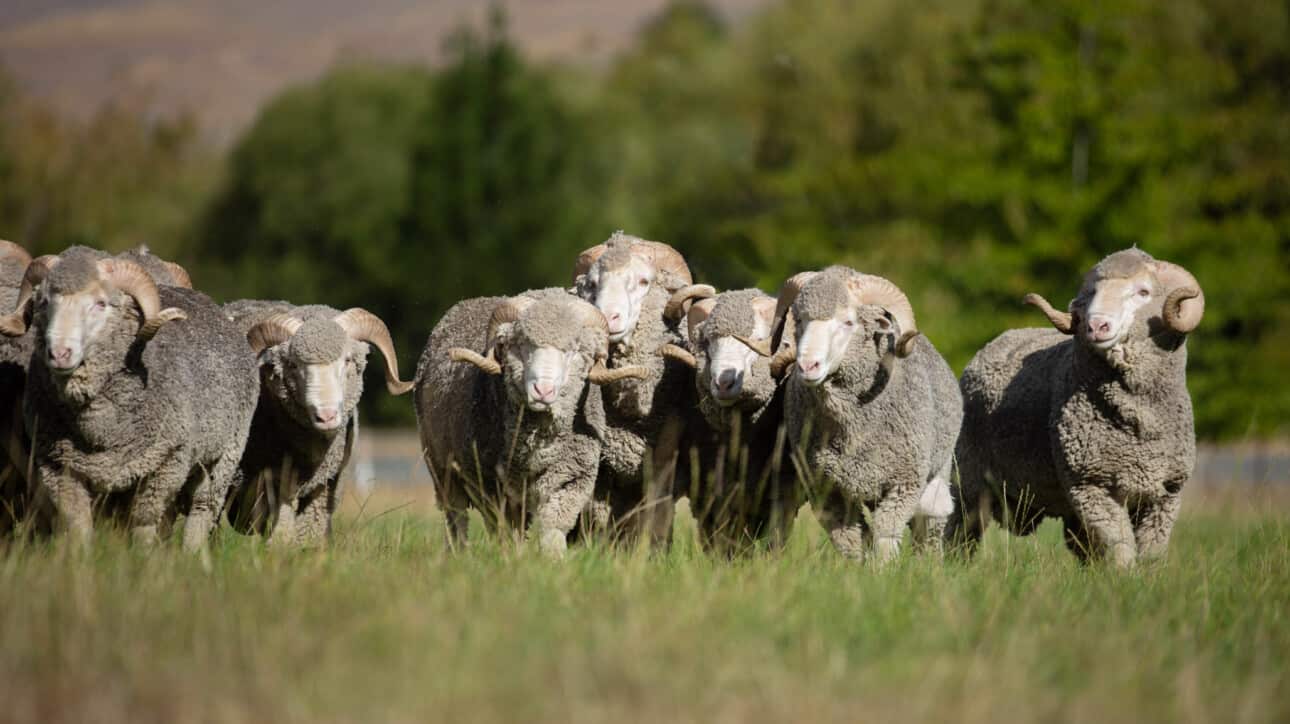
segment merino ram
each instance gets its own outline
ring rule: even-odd
[[[783,426],[783,387],[771,372],[768,358],[775,326],[776,298],[753,288],[716,294],[710,286],[696,285],[678,292],[670,303],[674,306],[689,302],[687,347],[665,345],[663,354],[694,368],[699,417],[687,426],[687,449],[690,472],[688,488],[675,491],[687,496],[705,543],[713,548],[730,550],[766,538],[774,545],[785,541],[801,501],[793,467],[787,455]]]
[[[34,260],[28,267],[18,309],[0,324],[5,334],[24,333],[27,307],[31,305],[34,345],[24,397],[25,426],[31,432],[36,483],[47,493],[63,525],[80,540],[89,540],[95,501],[114,493],[127,493],[131,537],[147,544],[165,534],[176,513],[185,512],[184,547],[201,551],[218,517],[246,440],[258,391],[253,355],[216,304],[200,293],[174,286],[159,286],[139,263],[75,247],[57,256]]]
[[[1006,522],[1015,534],[1029,534],[1046,516],[1062,520],[1068,547],[1081,558],[1099,554],[1122,566],[1164,554],[1178,512],[1181,490],[1193,471],[1196,450],[1191,400],[1186,387],[1186,340],[1204,315],[1204,295],[1195,278],[1185,269],[1134,248],[1108,255],[1085,276],[1081,290],[1063,313],[1035,293],[1025,299],[1042,310],[1056,329],[1029,328],[1005,332],[977,353],[961,377],[966,412],[958,449],[960,511],[951,524],[951,540],[972,548],[991,517]]]
[[[918,332],[912,308],[904,293],[888,280],[836,265],[820,272],[803,272],[787,281],[778,299],[777,318],[796,329],[795,344],[776,352],[771,369],[777,374],[795,360],[786,390],[785,411],[788,439],[795,445],[821,521],[840,553],[858,560],[872,547],[880,564],[896,556],[905,527],[913,522],[915,546],[938,552],[952,504],[949,488],[955,442],[963,412],[954,373],[930,342]]]
[[[596,495],[597,525],[608,524],[631,539],[646,533],[656,544],[668,540],[672,529],[672,482],[686,419],[694,405],[691,369],[657,353],[666,344],[685,344],[685,306],[669,303],[673,295],[692,284],[691,274],[682,256],[670,246],[617,232],[607,241],[583,252],[575,263],[574,292],[597,307],[606,319],[610,345],[608,368],[642,368],[648,372],[644,377],[629,376],[607,385],[603,391],[607,427]]]
[[[423,450],[439,502],[447,517],[450,544],[458,546],[466,542],[469,508],[478,509],[494,529],[500,522],[520,531],[530,528],[545,555],[562,556],[568,536],[592,499],[605,429],[600,386],[647,374],[642,368],[606,369],[609,335],[604,317],[592,306],[559,289],[530,292],[520,296],[469,299],[452,307],[435,327],[417,367],[415,402]]]
[[[225,305],[224,310],[244,334],[261,365],[261,394],[228,512],[229,521],[240,531],[266,533],[271,527],[270,542],[276,545],[296,544],[307,547],[321,545],[330,537],[331,519],[340,498],[340,478],[358,434],[358,404],[363,392],[363,376],[371,346],[377,347],[384,359],[387,391],[396,396],[410,391],[412,383],[400,381],[394,347],[388,328],[378,317],[359,307],[342,312],[326,306],[295,306],[285,302],[245,300]]]

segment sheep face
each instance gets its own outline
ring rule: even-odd
[[[740,336],[753,341],[770,340],[774,318],[775,299],[754,290],[726,293],[711,301],[698,302],[698,307],[710,306],[710,314],[691,330],[691,342],[696,351],[697,381],[702,395],[709,397],[722,407],[741,406],[759,407],[773,395],[775,384],[769,373],[769,366],[757,351],[741,340]]]
[[[543,300],[530,305],[516,321],[501,325],[497,333],[503,374],[509,400],[534,412],[570,419],[574,413],[597,349],[603,349],[606,342],[604,335],[588,325],[577,323],[585,315],[568,303]]]
[[[848,352],[856,339],[885,338],[899,333],[889,314],[880,307],[864,304],[855,304],[844,275],[826,272],[821,274],[805,287],[794,302],[792,312],[795,318],[797,333],[797,373],[807,386],[818,386],[835,374],[848,358]]]
[[[303,425],[324,432],[336,432],[349,417],[361,394],[363,375],[370,345],[351,339],[335,321],[323,319],[310,319],[302,324],[286,345],[284,352],[274,355],[269,374],[274,379],[269,388],[277,390],[285,408]]]
[[[1131,337],[1146,337],[1149,333],[1147,327],[1150,318],[1161,318],[1168,289],[1164,288],[1155,274],[1152,257],[1140,250],[1132,249],[1111,254],[1087,274],[1080,292],[1070,305],[1072,330],[1083,344],[1103,355],[1110,354]]]
[[[642,307],[655,279],[656,269],[640,257],[631,255],[624,245],[611,247],[588,271],[585,279],[584,294],[600,311],[606,319],[609,331],[609,340],[614,343],[628,341],[635,330],[641,314]]]
[[[133,299],[101,280],[92,259],[84,255],[71,255],[53,269],[36,298],[36,314],[43,319],[44,360],[48,368],[58,377],[66,379],[79,369],[85,359],[109,328],[132,321]]]

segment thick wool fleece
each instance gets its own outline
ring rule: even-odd
[[[887,314],[877,306],[858,307],[861,329],[855,332],[841,365],[824,383],[814,388],[804,384],[796,367],[787,383],[785,413],[789,441],[798,446],[806,465],[805,476],[815,499],[820,502],[818,514],[838,550],[848,557],[861,558],[869,544],[875,548],[880,563],[896,554],[905,527],[919,514],[915,527],[916,541],[938,551],[947,510],[940,510],[923,496],[948,483],[963,407],[953,372],[928,339],[919,336],[910,355],[902,359],[893,354],[896,333],[878,331],[877,318]],[[845,285],[835,284],[833,274],[822,274],[804,288],[792,308],[799,330],[807,320],[831,317],[837,308],[848,304]]]
[[[1191,401],[1185,384],[1186,336],[1166,330],[1160,322],[1165,291],[1156,284],[1155,302],[1139,309],[1123,343],[1109,353],[1100,353],[1089,345],[1050,329],[1022,329],[1005,332],[976,354],[961,378],[966,413],[958,446],[960,510],[951,521],[950,539],[972,546],[981,536],[987,514],[1006,523],[1015,534],[1029,534],[1046,516],[1063,520],[1068,548],[1082,558],[1093,554],[1106,556],[1119,565],[1130,565],[1138,558],[1164,555],[1179,506],[1181,490],[1195,466],[1195,441]],[[1101,279],[1132,276],[1150,257],[1136,249],[1110,256],[1086,276],[1084,287],[1072,306],[1077,311],[1091,300],[1092,288]]]
[[[50,523],[47,510],[33,510],[33,497],[36,492],[27,475],[31,449],[28,433],[22,421],[22,403],[28,370],[36,342],[36,331],[33,325],[23,336],[11,338],[0,335],[0,443],[3,447],[0,451],[0,538],[13,530],[14,524],[31,513],[37,513],[39,519],[32,520],[34,530],[44,530]],[[0,267],[0,313],[8,313],[14,309],[26,267],[15,263],[2,263]],[[60,260],[74,259],[73,265],[59,275],[65,285],[72,269],[76,269],[81,281],[86,281],[92,263],[111,256],[103,252],[83,246],[72,246],[60,255]],[[170,270],[156,257],[148,254],[144,268],[158,285],[173,283]],[[116,258],[139,262],[139,251],[120,253]]]
[[[417,368],[414,394],[423,452],[447,521],[451,545],[462,545],[466,540],[469,508],[478,509],[492,530],[502,524],[515,531],[530,529],[547,555],[560,556],[565,550],[567,537],[590,501],[595,484],[605,423],[599,386],[587,383],[587,374],[606,342],[604,330],[583,321],[595,308],[561,290],[540,290],[523,295],[538,300],[523,312],[520,319],[500,330],[499,355],[502,375],[489,375],[470,363],[452,361],[447,351],[460,346],[483,354],[488,347],[487,327],[494,310],[505,298],[493,297],[464,300],[450,309],[433,329]],[[568,373],[568,381],[549,411],[536,412],[526,408],[523,375],[524,355],[545,344],[576,353]]]
[[[92,527],[91,514],[95,499],[117,491],[131,491],[128,520],[134,536],[143,541],[155,540],[179,511],[186,512],[185,548],[201,549],[216,522],[246,440],[258,390],[252,355],[229,321],[206,295],[180,288],[160,287],[161,305],[183,309],[188,319],[164,324],[151,341],[138,340],[139,317],[132,299],[118,291],[109,302],[118,311],[88,350],[83,364],[67,378],[56,377],[46,368],[43,335],[47,307],[38,303],[32,325],[38,332],[24,403],[25,423],[34,434],[33,444],[38,482],[46,489],[64,524],[75,534],[87,537]]]
[[[332,320],[342,312],[323,305],[296,306],[283,301],[241,300],[224,305],[224,312],[232,319],[244,339],[250,328],[276,314],[290,314],[304,322],[291,339],[262,352],[260,373],[261,393],[248,443],[239,468],[238,485],[228,505],[228,519],[241,532],[271,533],[271,542],[281,545],[320,546],[330,538],[332,516],[341,499],[341,477],[358,436],[359,423],[357,406],[364,391],[363,377],[371,347],[366,343],[349,340],[343,329]],[[301,370],[305,365],[333,363],[346,353],[345,393],[339,415],[342,422],[332,431],[315,428],[306,401]]]
[[[730,406],[722,406],[711,394],[711,368],[707,350],[716,339],[738,335],[751,338],[755,329],[754,299],[775,299],[757,289],[724,292],[718,296],[709,317],[699,327],[689,347],[697,362],[695,381],[699,415],[691,415],[683,450],[688,451],[680,466],[688,468],[687,487],[678,486],[675,494],[688,496],[705,543],[716,549],[731,549],[765,537],[776,543],[785,540],[802,499],[783,433],[783,388],[770,374],[768,358],[757,357],[743,379],[740,399]]]

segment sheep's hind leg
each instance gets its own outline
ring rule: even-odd
[[[913,518],[923,493],[923,486],[916,483],[895,485],[874,507],[872,517],[875,556],[878,565],[884,565],[897,558],[905,529]]]
[[[167,516],[188,479],[191,466],[185,461],[176,458],[172,458],[138,484],[130,503],[128,523],[132,542],[140,545],[151,546],[159,542]]]
[[[825,499],[818,514],[819,522],[828,532],[835,549],[846,558],[859,562],[864,560],[866,547],[870,532],[860,506],[852,504],[835,491]]]
[[[212,531],[217,527],[229,488],[237,469],[239,462],[235,456],[226,455],[209,468],[201,467],[198,472],[200,478],[192,493],[192,499],[185,519],[183,547],[188,552],[204,551]]]
[[[1068,493],[1074,509],[1092,541],[1095,552],[1110,559],[1116,566],[1124,568],[1130,567],[1135,563],[1137,552],[1132,523],[1126,508],[1113,498],[1109,491],[1096,485],[1086,484],[1072,487]]]
[[[929,481],[921,494],[911,526],[913,531],[913,542],[916,551],[939,558],[943,557],[946,530],[954,510],[954,503],[950,487],[950,467],[948,463],[944,469]]]
[[[325,487],[320,487],[301,501],[300,510],[296,517],[296,530],[295,543],[302,548],[322,548],[330,538],[333,507],[332,500],[332,492],[336,487],[337,481],[333,480]]]

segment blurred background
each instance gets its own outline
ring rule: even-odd
[[[1207,317],[1188,345],[1199,436],[1209,441],[1269,441],[1290,434],[1290,24],[1287,0],[1092,0],[709,0],[535,0],[490,5],[476,1],[204,0],[8,0],[0,5],[0,235],[44,253],[78,242],[115,250],[141,243],[188,266],[197,286],[219,299],[265,297],[369,308],[391,325],[407,377],[440,313],[463,297],[567,284],[575,254],[619,229],[673,244],[689,258],[697,279],[728,287],[759,286],[773,293],[790,273],[838,262],[890,277],[910,294],[923,329],[959,371],[982,344],[1009,327],[1045,323],[1019,299],[1033,290],[1062,305],[1076,292],[1083,271],[1108,252],[1134,245],[1193,270],[1207,292]],[[387,427],[412,424],[412,405],[384,394],[374,376],[365,402],[368,420]]]

